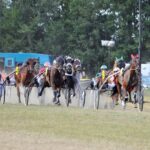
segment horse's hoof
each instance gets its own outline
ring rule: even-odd
[[[53,103],[57,104],[55,105],[61,105],[59,101],[57,101]]]
[[[128,98],[125,98],[125,103],[128,102]]]
[[[42,96],[42,94],[40,93],[38,93],[38,97]]]
[[[116,100],[115,105],[119,105],[119,102],[117,101]]]
[[[126,107],[125,101],[122,101],[121,104],[124,110]]]
[[[60,102],[56,104],[59,106],[62,104]]]

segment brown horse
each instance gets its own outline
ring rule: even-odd
[[[115,85],[114,90],[112,96],[113,101],[117,102],[115,103],[118,104],[119,97],[120,95],[120,99],[122,95],[121,92],[121,84],[119,83],[122,83],[122,73],[125,68],[125,62],[123,58],[124,57],[117,58],[116,56],[114,64],[113,69],[110,73],[111,74],[109,75],[114,74],[108,81],[109,83],[113,81]]]
[[[34,84],[33,80],[36,74],[35,67],[34,69],[36,62],[37,64],[37,59],[28,59],[24,65],[20,67],[18,65],[17,68],[18,70],[15,71],[15,75],[14,75],[16,83],[17,93],[19,103],[21,103],[20,92],[20,86],[23,86],[25,88],[25,93],[27,88],[29,88],[29,92],[31,92],[32,87]],[[24,92],[25,96],[26,96],[26,93],[25,94]],[[27,102],[26,104],[28,104]]]
[[[39,83],[39,87],[37,88],[39,88],[38,92],[38,96],[42,96],[43,90],[47,87],[52,87],[54,98],[53,97],[53,102],[56,104],[60,104],[59,98],[61,94],[60,93],[61,89],[63,85],[64,80],[63,79],[63,67],[56,61],[54,61],[54,63],[51,67],[45,68],[43,68],[43,73],[38,73],[43,75],[41,77],[41,78],[38,83]]]
[[[61,95],[61,93],[60,93],[62,86],[63,88],[64,81],[63,76],[64,78],[63,73],[62,66],[58,66],[60,65],[56,63],[57,64],[53,64],[52,68],[51,66],[50,78],[51,78],[50,82],[53,92],[54,96],[53,101],[55,104],[60,104],[59,98]]]
[[[138,71],[139,63],[139,59],[138,55],[135,55],[131,54],[131,62],[129,68],[127,70],[126,69],[122,78],[122,105],[125,109],[126,103],[126,102],[128,99],[128,93],[130,94],[133,90],[136,94],[137,90],[138,84]],[[136,99],[136,95],[134,95],[134,103],[137,103]]]
[[[139,58],[138,60],[138,55],[135,55],[131,54],[131,62],[129,67],[125,68],[123,67],[125,66],[123,61],[120,59],[122,61],[115,61],[114,70],[114,74],[115,72],[115,68],[118,73],[117,73],[113,76],[115,85],[116,85],[116,93],[115,97],[112,98],[117,101],[119,99],[119,95],[122,101],[122,105],[124,109],[126,105],[126,102],[129,98],[129,102],[132,102],[131,96],[131,92],[134,91],[134,103],[136,103],[136,95],[138,82],[138,65]],[[123,66],[121,68],[119,66]],[[123,72],[122,69],[120,69],[123,68]]]

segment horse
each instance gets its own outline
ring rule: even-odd
[[[122,105],[124,109],[126,105],[126,101],[128,100],[128,93],[131,93],[133,90],[136,94],[138,88],[138,72],[139,62],[139,58],[138,54],[136,55],[131,54],[131,60],[130,65],[125,71],[122,77]],[[134,101],[135,105],[137,102],[136,95],[135,93],[134,95]]]
[[[126,65],[124,60],[123,57],[117,58],[116,56],[113,68],[114,69],[117,67],[121,69],[126,67],[124,66]]]
[[[81,62],[78,58],[75,58],[73,64],[74,75],[73,76],[75,83],[75,90],[77,94],[78,92],[79,100],[82,100],[82,97],[83,89],[81,88],[80,77],[82,71],[82,67]]]
[[[65,66],[65,80],[64,84],[65,90],[64,88],[65,92],[65,98],[67,101],[67,105],[68,107],[70,102],[71,104],[71,92],[73,92],[72,95],[75,96],[75,82],[73,74],[73,65],[71,63],[67,63]]]
[[[64,68],[63,68],[65,61],[64,62],[64,58],[63,56],[59,56],[55,58],[52,65],[50,66],[45,66],[40,69],[39,75],[40,75],[37,80],[38,80],[39,85],[38,90],[38,96],[42,96],[42,94],[45,88],[48,87],[52,87],[54,97],[53,98],[53,103],[60,105],[59,96],[60,98],[61,94],[60,92],[62,87],[63,87],[64,83],[64,73],[65,75],[64,70]]]
[[[67,91],[66,95],[65,93],[65,98],[68,99],[67,106],[68,106],[70,102],[71,104],[71,93],[72,91],[72,95],[75,96],[76,94],[77,89],[79,93],[79,99],[81,96],[81,91],[82,93],[81,89],[82,91],[80,84],[80,76],[81,68],[81,64],[80,60],[76,58],[77,59],[73,59],[73,58],[69,56],[65,56],[64,59],[65,60],[64,67],[63,66],[65,73],[65,77],[64,75],[65,80],[64,80],[65,82],[64,83],[65,91]]]
[[[29,93],[30,93],[32,88],[35,83],[34,81],[33,83],[34,76],[35,78],[36,73],[34,68],[36,63],[37,63],[37,59],[31,58],[32,59],[28,59],[25,64],[22,65],[24,66],[19,66],[19,64],[16,68],[16,70],[14,74],[15,81],[17,90],[17,94],[19,103],[21,103],[20,90],[20,86],[21,86],[25,87],[26,88],[24,89],[29,88]],[[26,89],[24,95],[26,98]]]
[[[120,78],[122,78],[122,74],[125,69],[125,67],[126,65],[124,60],[123,57],[117,58],[116,56],[115,61],[113,67],[113,71],[109,74],[115,74],[112,76],[113,80],[110,78],[108,81],[109,83],[114,82],[115,85],[113,91],[112,95],[112,99],[117,103],[115,104],[118,104],[119,96],[120,94],[120,99],[122,95],[121,92],[121,85],[119,81],[120,80],[121,80]],[[118,78],[119,77],[119,80]]]
[[[53,64],[51,68],[50,75],[50,80],[51,78],[50,82],[53,92],[54,97],[53,100],[54,103],[60,105],[59,97],[61,96],[61,88],[63,87],[64,83],[64,76],[61,74],[64,73],[62,66],[56,62],[56,64]]]

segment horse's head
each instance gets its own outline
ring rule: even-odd
[[[121,68],[125,68],[125,62],[123,58],[123,57],[118,58],[116,57],[114,66],[117,67],[119,67],[121,70]]]
[[[57,68],[62,69],[65,62],[65,61],[63,56],[60,56],[56,57],[56,58],[53,63]]]
[[[65,62],[66,64],[69,63],[73,64],[74,63],[74,59],[72,57],[68,56],[65,57]]]
[[[74,64],[73,62],[74,68],[74,70],[77,71],[81,71],[81,61],[78,59],[74,59]]]
[[[38,59],[28,59],[26,63],[27,67],[28,67],[28,71],[32,72],[33,71],[35,70],[35,66],[38,61],[36,60]]]
[[[65,67],[65,70],[68,75],[73,75],[73,65],[71,63],[67,63]]]
[[[135,68],[138,68],[139,64],[139,56],[140,55],[136,54],[137,55],[131,54],[131,66]]]

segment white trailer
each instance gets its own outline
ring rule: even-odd
[[[147,64],[141,64],[141,70],[142,76],[150,76],[150,63],[145,63]]]

